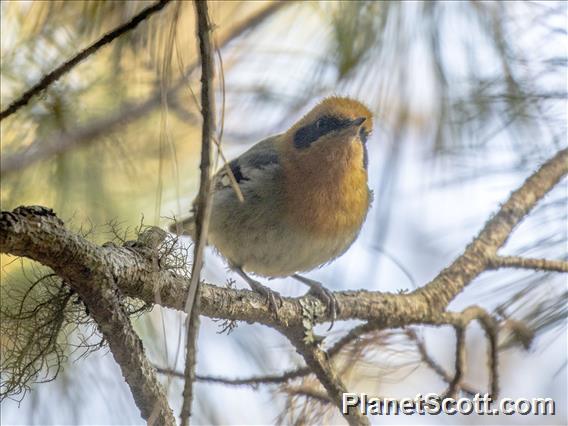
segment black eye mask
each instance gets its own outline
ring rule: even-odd
[[[313,123],[309,124],[298,129],[294,136],[294,146],[299,149],[307,148],[321,137],[331,132],[339,130],[348,126],[353,122],[348,119],[342,119],[332,116],[323,116]]]

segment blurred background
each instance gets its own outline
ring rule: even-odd
[[[231,159],[265,137],[285,130],[324,97],[333,94],[358,98],[374,112],[376,127],[368,143],[370,183],[376,199],[359,239],[341,259],[308,275],[335,290],[360,288],[394,292],[425,284],[462,251],[496,209],[542,162],[567,145],[567,2],[301,2],[222,1],[209,3],[219,52],[216,84],[218,117],[224,154]],[[193,4],[186,2],[173,3],[74,68],[25,107],[1,122],[2,183],[0,200],[4,211],[27,203],[51,207],[70,226],[100,243],[113,238],[114,231],[131,236],[139,224],[166,226],[173,216],[185,215],[198,189],[200,140],[199,86]],[[450,416],[374,418],[374,422],[397,424],[567,424],[567,345],[566,322],[568,285],[565,274],[504,270],[482,274],[449,306],[456,311],[476,303],[507,318],[523,321],[536,335],[528,350],[502,332],[500,367],[502,397],[550,397],[556,399],[556,416]],[[36,375],[26,394],[12,395],[1,402],[2,424],[143,424],[113,357],[104,347],[94,351],[98,338],[75,307],[56,342]],[[1,103],[3,109],[50,70],[152,3],[141,1],[1,2]],[[362,349],[338,360],[353,366],[345,375],[350,391],[393,397],[413,397],[418,393],[443,392],[447,385],[422,362],[414,341],[401,329],[370,335]],[[195,424],[263,424],[300,422],[317,413],[319,423],[343,424],[335,410],[283,386],[235,387],[196,383]],[[282,372],[302,363],[291,345],[271,329],[242,323],[227,336],[221,323],[203,317],[199,340],[198,373],[237,378]],[[565,178],[514,232],[501,254],[567,259],[567,183]],[[183,315],[157,307],[134,317],[152,363],[183,371]],[[487,391],[486,343],[482,330],[473,323],[467,333],[468,369],[465,382],[482,391]],[[2,310],[7,311],[14,302],[7,288],[27,289],[42,268],[2,255]],[[415,328],[431,357],[452,374],[455,336],[450,328]],[[204,277],[221,286],[234,279],[237,287],[246,287],[211,250],[207,252]],[[2,321],[2,378],[14,347],[11,321]],[[182,380],[162,376],[177,416],[181,406]],[[298,296],[306,289],[291,280],[272,280],[270,285],[285,295]],[[355,322],[320,330],[329,347]]]

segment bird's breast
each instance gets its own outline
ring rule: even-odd
[[[328,157],[320,158],[311,164],[307,161],[302,162],[302,167],[295,167],[291,165],[285,171],[286,187],[286,208],[288,218],[294,228],[299,229],[315,237],[346,236],[346,238],[357,235],[365,219],[369,206],[369,191],[367,185],[367,173],[363,165],[363,148],[355,146],[354,149],[346,149],[328,153]]]

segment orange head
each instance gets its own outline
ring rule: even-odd
[[[366,215],[370,202],[367,184],[367,159],[365,142],[372,129],[372,114],[364,105],[357,101],[348,98],[330,97],[320,103],[288,130],[278,142],[285,185],[286,199],[292,221],[315,235],[356,235]]]
[[[302,164],[309,168],[316,166],[321,166],[326,162],[334,162],[343,158],[362,155],[361,165],[366,167],[367,160],[365,144],[368,136],[372,132],[373,121],[371,112],[361,103],[353,99],[341,97],[329,97],[322,101],[287,131],[283,139],[288,146],[283,147],[289,159],[298,165]]]

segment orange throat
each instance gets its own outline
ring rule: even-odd
[[[298,161],[285,163],[284,168],[286,184],[286,206],[291,223],[296,227],[316,237],[334,236],[356,234],[359,230],[366,216],[369,206],[369,191],[367,185],[367,173],[363,165],[363,148],[359,140],[326,148],[320,155],[311,156]]]

